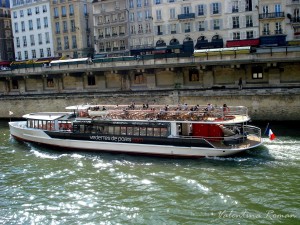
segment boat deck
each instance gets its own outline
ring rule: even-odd
[[[210,142],[215,148],[226,149],[233,149],[231,148],[244,149],[251,148],[259,145],[260,143],[261,145],[261,139],[260,137],[252,136],[248,136],[246,141],[242,143],[238,144],[226,145],[221,141],[210,141]]]

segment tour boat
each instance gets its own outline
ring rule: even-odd
[[[66,112],[43,112],[26,114],[22,117],[27,120],[9,122],[10,132],[15,139],[47,146],[53,149],[62,149],[76,151],[96,151],[115,153],[137,154],[175,157],[204,157],[227,156],[239,153],[257,147],[262,144],[261,132],[260,128],[248,124],[250,119],[247,108],[243,106],[214,106],[210,105],[206,106],[196,105],[190,107],[186,104],[174,105],[137,105],[133,104],[129,105],[79,105],[66,107]]]

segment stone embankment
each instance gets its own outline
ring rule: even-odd
[[[153,91],[133,91],[124,92],[88,93],[61,94],[51,95],[30,95],[0,96],[1,107],[0,108],[0,118],[21,118],[23,114],[34,112],[41,112],[64,111],[66,106],[81,104],[129,104],[134,101],[137,104],[149,103],[149,105],[154,104],[171,104],[186,103],[189,105],[196,105],[194,104],[205,105],[209,103],[217,106],[221,106],[225,103],[230,106],[238,106],[242,105],[247,107],[252,120],[268,120],[284,121],[293,120],[295,121],[300,120],[300,88],[271,88],[269,89],[247,89],[239,90],[235,89],[199,90],[175,90]],[[13,115],[9,115],[9,111],[13,112]]]

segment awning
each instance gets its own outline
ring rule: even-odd
[[[35,61],[35,63],[49,63],[53,60],[58,60],[61,58],[59,57],[49,57],[47,58],[40,58]]]
[[[227,47],[235,47],[250,46],[258,46],[259,44],[259,39],[247,39],[243,40],[231,40],[227,41],[226,46]]]
[[[183,47],[183,45],[179,44],[175,44],[177,45],[171,45],[167,46],[167,49],[182,49]]]
[[[8,66],[12,63],[9,61],[1,61],[0,64],[0,66]]]

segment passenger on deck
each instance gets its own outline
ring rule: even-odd
[[[228,104],[223,104],[223,114],[224,116],[228,114],[229,113],[229,109],[227,105]]]

